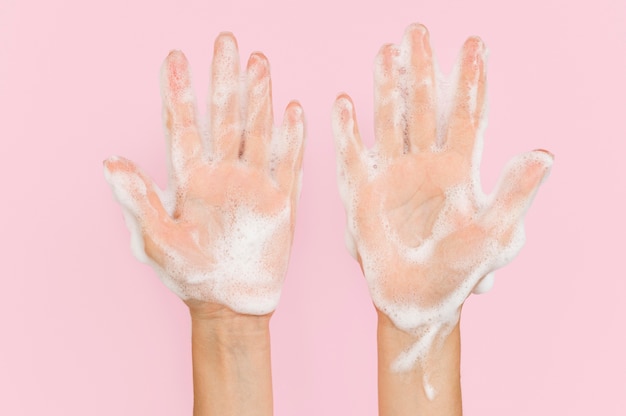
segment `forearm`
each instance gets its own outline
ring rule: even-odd
[[[416,337],[398,329],[389,318],[378,311],[378,362],[379,416],[415,416],[419,415],[436,416],[457,416],[462,414],[460,378],[460,331],[458,323],[439,347],[435,346],[426,358],[407,371],[398,372],[392,369],[392,363],[418,340]],[[432,389],[433,396],[430,400],[426,394],[427,389]]]
[[[194,416],[227,416],[231,415],[244,416],[248,415],[261,416],[272,415],[273,407],[270,352],[269,315],[261,316],[241,315],[230,311],[210,314],[194,313],[192,308],[192,343],[194,402]]]

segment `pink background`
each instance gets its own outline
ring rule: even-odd
[[[354,96],[362,130],[372,143],[372,61],[381,43],[399,42],[405,26],[416,20],[427,25],[442,68],[449,70],[465,37],[479,33],[490,48],[489,77],[490,119],[482,167],[484,188],[490,191],[503,164],[516,153],[541,147],[556,153],[556,164],[527,217],[527,245],[513,263],[498,273],[493,292],[467,301],[463,317],[463,402],[467,415],[622,415],[626,406],[626,275],[624,271],[626,114],[626,3],[622,0],[571,1],[533,0],[523,2],[431,0],[347,1],[109,1],[105,2],[0,0],[0,114],[2,147],[0,169],[3,185],[0,221],[3,278],[0,293],[0,415],[191,415],[192,401],[189,318],[185,306],[159,282],[152,270],[132,258],[121,212],[103,178],[101,161],[114,153],[134,159],[163,186],[166,174],[158,79],[159,65],[172,47],[184,50],[191,63],[201,107],[205,103],[213,38],[224,29],[236,33],[244,61],[252,50],[263,50],[272,62],[275,114],[279,116],[290,98],[300,99],[309,118],[304,181],[292,258],[281,304],[271,323],[276,415],[376,415],[375,315],[359,268],[343,247],[344,214],[336,189],[329,106],[342,89]]]

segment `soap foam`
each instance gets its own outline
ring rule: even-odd
[[[283,279],[286,270],[291,241],[288,237],[290,228],[290,209],[287,205],[278,215],[268,216],[260,215],[247,207],[241,206],[234,209],[234,213],[224,210],[225,227],[221,236],[214,241],[210,250],[212,258],[204,264],[199,265],[189,261],[188,256],[177,253],[177,247],[168,248],[170,260],[164,269],[153,262],[154,268],[161,268],[160,273],[167,286],[184,299],[194,299],[214,302],[225,305],[237,312],[248,314],[262,315],[273,311],[277,306]],[[277,264],[268,264],[268,259],[280,259]],[[277,279],[276,273],[282,273]]]
[[[154,241],[165,254],[165,264],[160,264],[146,254],[144,241],[149,215],[140,201],[146,199],[146,186],[137,175],[121,172],[111,172],[105,168],[105,175],[113,189],[115,197],[122,206],[127,227],[131,233],[131,249],[137,259],[152,266],[166,286],[184,300],[193,299],[220,303],[239,313],[262,315],[273,311],[278,304],[282,283],[287,267],[291,243],[292,213],[290,204],[285,204],[279,212],[268,215],[260,214],[255,206],[242,202],[229,204],[221,209],[222,230],[209,230],[208,234],[216,233],[220,236],[211,242],[211,247],[202,247],[197,233],[190,233],[189,237],[198,253],[180,252],[181,247],[175,246],[180,242],[174,237],[172,242],[153,236]]]

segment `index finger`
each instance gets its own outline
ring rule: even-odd
[[[202,155],[202,145],[196,119],[196,102],[191,84],[188,61],[182,51],[171,51],[163,64],[161,78],[161,87],[163,106],[163,114],[171,166],[171,172],[178,185],[186,180],[186,168]]]
[[[483,119],[485,106],[486,80],[486,69],[485,65],[486,55],[486,49],[481,39],[477,37],[470,37],[463,46],[458,65],[459,73],[456,86],[456,91],[448,128],[446,139],[448,145],[471,160],[480,136],[480,124]]]

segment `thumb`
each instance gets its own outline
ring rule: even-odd
[[[545,180],[549,174],[555,157],[545,150],[536,150],[531,152],[518,155],[508,163],[491,198],[485,219],[487,226],[496,228],[500,230],[508,230],[514,225],[522,222],[524,216],[531,204],[540,186]]]
[[[173,221],[164,208],[157,186],[131,161],[120,157],[112,157],[104,161],[104,170],[105,178],[111,187],[115,197],[122,207],[127,227],[131,233],[131,249],[136,258],[144,263],[148,262],[144,238],[149,236],[150,240],[154,240],[154,234],[164,225],[162,221],[168,222]],[[154,257],[151,252],[149,257]]]

